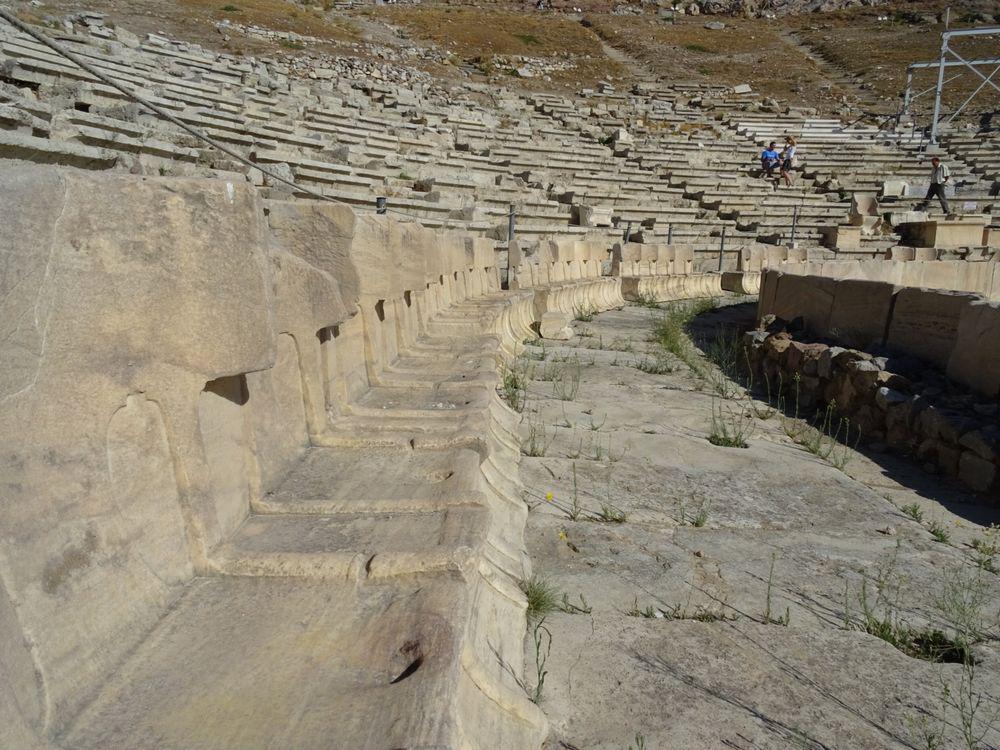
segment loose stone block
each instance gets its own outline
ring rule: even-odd
[[[541,321],[539,333],[544,339],[565,340],[572,338],[573,332],[570,326],[570,315],[559,312],[545,312],[541,317]]]

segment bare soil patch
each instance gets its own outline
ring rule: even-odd
[[[876,95],[897,104],[905,85],[907,65],[914,62],[935,61],[940,57],[941,33],[946,30],[945,24],[931,21],[942,9],[940,3],[907,3],[873,8],[860,8],[817,16],[798,17],[793,21],[799,37],[836,66],[860,76]],[[946,86],[944,100],[946,107],[958,106],[982,81],[972,71],[948,70],[948,77],[961,73],[960,77]],[[994,36],[953,40],[952,47],[968,61],[977,57],[997,57],[999,38]],[[951,4],[952,12],[950,26],[951,30],[987,25],[977,20],[983,3]],[[1000,94],[987,87],[973,104],[970,114],[997,109],[1000,104]],[[917,73],[914,80],[915,92],[935,86],[937,72],[932,70]],[[918,99],[914,106],[915,111],[929,113],[933,107],[933,94]],[[888,21],[878,21],[880,16],[888,16]],[[992,13],[998,9],[993,3]]]
[[[621,79],[628,76],[629,70],[606,56],[598,36],[569,16],[563,14],[520,12],[487,8],[422,5],[418,6],[385,6],[363,11],[365,17],[403,28],[415,40],[436,45],[463,60],[477,62],[485,73],[504,79],[506,83],[532,88],[550,88],[562,85],[579,86],[591,85],[599,79]],[[550,73],[551,82],[514,78],[512,70],[493,67],[489,60],[495,56],[539,58],[556,62],[571,62],[573,67]]]
[[[781,37],[779,26],[774,21],[724,18],[726,28],[722,30],[705,29],[705,17],[682,17],[672,24],[647,18],[592,14],[588,19],[594,29],[611,44],[624,50],[641,61],[663,80],[730,85],[749,83],[754,90],[764,95],[787,99],[793,103],[817,107],[826,111],[839,105],[844,92],[836,88],[823,87],[830,82],[823,70],[797,48]]]

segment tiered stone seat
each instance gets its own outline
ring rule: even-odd
[[[389,207],[433,228],[460,226],[504,244],[510,204],[515,206],[517,234],[529,241],[565,238],[600,238],[611,246],[632,225],[631,239],[689,245],[699,257],[700,268],[714,265],[725,232],[729,268],[735,263],[733,251],[753,242],[790,243],[795,213],[795,243],[816,247],[846,216],[852,191],[879,192],[887,179],[922,182],[927,168],[916,156],[924,144],[866,126],[845,126],[835,120],[747,111],[756,95],[737,95],[725,87],[644,82],[628,93],[607,86],[582,92],[580,98],[542,94],[502,95],[499,109],[491,110],[456,91],[445,93],[419,84],[410,90],[358,80],[297,82],[279,61],[253,63],[152,36],[120,58],[105,48],[114,30],[92,31],[61,35],[79,54],[214,138],[303,185],[301,192],[276,184],[147,113],[125,115],[125,98],[36,42],[6,28],[0,36],[0,54],[12,62],[10,82],[27,90],[71,92],[65,113],[55,112],[36,95],[0,101],[0,153],[18,157],[35,149],[47,161],[90,168],[144,170],[152,173],[201,175],[243,173],[256,184],[266,183],[271,195],[310,199],[316,193],[360,207],[374,207],[374,195],[388,197]],[[756,176],[760,143],[786,133],[798,134],[801,171],[793,188],[773,187]],[[992,186],[984,177],[991,165],[979,151],[979,167],[959,159],[955,170],[962,200],[989,210]],[[899,209],[911,208],[921,197],[913,194],[894,199]],[[627,127],[627,141],[607,141],[606,134]],[[865,238],[865,244],[891,245],[898,237]],[[31,106],[43,108],[43,119],[31,113]]]

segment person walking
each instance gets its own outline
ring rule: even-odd
[[[931,159],[932,168],[930,184],[924,202],[925,209],[932,198],[937,197],[940,203],[942,210],[946,215],[950,213],[949,206],[945,194],[945,186],[949,183],[950,177],[950,171],[948,166],[942,163],[939,157],[935,156]]]
[[[791,187],[792,183],[792,178],[791,173],[794,167],[794,162],[797,144],[795,138],[788,135],[785,139],[785,146],[781,154],[781,158],[780,175],[784,180],[787,187]]]

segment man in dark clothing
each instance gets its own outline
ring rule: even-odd
[[[937,197],[940,203],[942,210],[946,215],[950,213],[949,206],[945,196],[945,187],[948,183],[950,179],[950,171],[947,165],[943,164],[936,155],[931,159],[932,169],[930,184],[925,199],[924,204],[925,208],[933,197]]]

